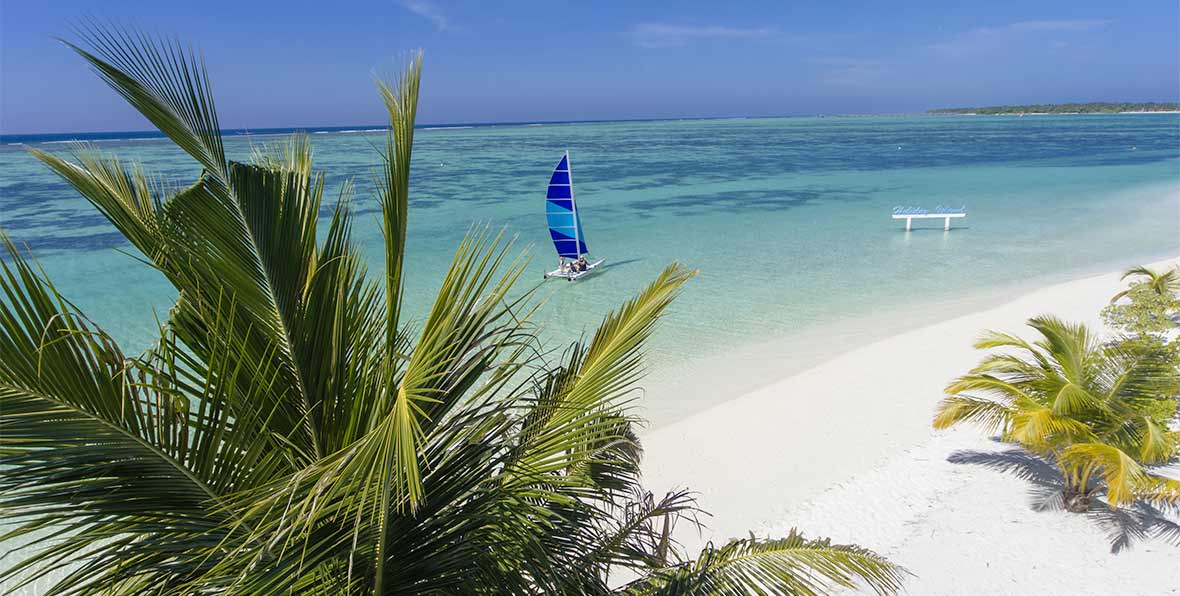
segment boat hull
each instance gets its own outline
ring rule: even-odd
[[[545,279],[554,278],[564,278],[571,282],[576,280],[591,273],[605,261],[605,259],[600,259],[588,265],[586,270],[575,272],[556,270],[548,272],[544,276]]]

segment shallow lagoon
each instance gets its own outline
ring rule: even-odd
[[[407,277],[410,314],[422,315],[460,237],[474,223],[504,228],[535,255],[523,284],[537,283],[555,260],[544,225],[543,198],[548,175],[563,150],[570,149],[579,204],[591,253],[607,259],[606,269],[574,284],[552,280],[540,288],[547,303],[538,315],[555,347],[589,330],[602,316],[676,259],[701,272],[674,307],[650,348],[654,372],[645,406],[654,424],[664,424],[865,341],[1004,299],[1025,288],[1180,253],[1180,115],[1176,114],[1106,116],[814,118],[553,124],[421,129],[416,138]],[[143,346],[173,297],[163,279],[125,253],[130,248],[93,208],[17,146],[0,147],[0,224],[15,239],[30,246],[63,292],[132,350]],[[380,244],[370,180],[382,134],[362,131],[312,134],[317,164],[328,173],[327,205],[350,176],[357,184],[358,237],[378,267]],[[198,174],[194,163],[162,139],[106,140],[96,145],[181,184]],[[940,205],[966,205],[969,216],[944,233],[941,220],[929,220],[907,234],[890,216],[894,205]],[[227,152],[240,159],[273,136],[227,137]],[[68,144],[41,144],[39,149],[69,151]]]

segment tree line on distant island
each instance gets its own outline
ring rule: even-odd
[[[1114,103],[1092,102],[1085,103],[1043,104],[979,107],[945,108],[927,110],[928,114],[944,115],[965,114],[993,115],[1033,113],[1038,114],[1110,113],[1131,112],[1163,112],[1180,111],[1180,103],[1170,102],[1148,102],[1140,103],[1128,102]]]

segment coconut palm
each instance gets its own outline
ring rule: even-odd
[[[371,275],[352,238],[351,185],[345,185],[322,228],[324,176],[313,169],[311,144],[304,135],[257,150],[249,163],[227,161],[203,63],[179,44],[99,28],[83,34],[87,48],[71,45],[107,83],[204,169],[196,183],[182,189],[89,147],[78,147],[71,159],[34,150],[33,154],[87,198],[175,288],[178,296],[150,349],[130,355],[66,298],[6,235],[0,280],[0,511],[9,526],[5,545],[21,544],[20,560],[0,574],[15,590],[38,576],[58,574],[52,594],[725,594],[744,591],[775,594],[814,594],[861,584],[886,594],[897,591],[905,571],[866,549],[801,538],[735,541],[692,560],[672,538],[677,521],[693,522],[696,508],[687,491],[656,498],[641,488],[633,399],[642,371],[641,351],[657,320],[692,273],[673,264],[637,295],[605,318],[591,337],[556,354],[543,349],[530,319],[533,292],[514,288],[526,263],[502,237],[476,228],[460,244],[426,318],[412,326],[402,314],[410,166],[421,56],[392,82],[377,84],[390,120],[374,179],[384,241],[381,274]]]
[[[1137,277],[1139,281],[1133,281],[1128,288],[1115,295],[1101,313],[1103,321],[1112,328],[1121,330],[1142,339],[1171,343],[1170,335],[1180,326],[1180,267],[1161,273],[1144,267],[1135,267],[1126,272],[1122,278]]]
[[[1056,462],[1064,473],[1064,505],[1073,512],[1087,511],[1097,490],[1105,489],[1107,503],[1116,508],[1142,498],[1180,503],[1180,483],[1153,475],[1144,467],[1169,461],[1177,456],[1180,434],[1169,430],[1158,406],[1167,388],[1173,385],[1176,372],[1161,351],[1129,342],[1105,348],[1085,325],[1070,324],[1046,315],[1027,321],[1041,338],[1031,343],[1010,334],[990,332],[975,344],[977,349],[998,350],[946,388],[947,397],[940,403],[933,424],[938,430],[969,421]]]
[[[1162,272],[1158,272],[1144,266],[1136,266],[1127,270],[1120,279],[1125,281],[1129,278],[1135,278],[1131,285],[1146,284],[1149,289],[1156,294],[1163,296],[1180,291],[1180,268],[1175,268]],[[1111,299],[1111,303],[1116,302],[1129,294],[1132,289],[1126,289],[1114,295]]]

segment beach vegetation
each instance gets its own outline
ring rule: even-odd
[[[928,110],[928,114],[943,115],[1010,115],[1033,114],[1077,114],[1143,112],[1180,112],[1180,103],[1172,102],[1089,102],[1087,103],[1037,104],[978,107],[943,108]]]
[[[1104,343],[1085,325],[1069,323],[1046,315],[1027,321],[1038,337],[1030,342],[1008,333],[988,332],[974,347],[991,352],[974,369],[950,383],[932,421],[935,428],[942,429],[969,422],[1056,464],[1064,479],[1062,499],[1067,511],[1087,512],[1100,492],[1114,509],[1142,500],[1174,504],[1180,503],[1180,482],[1152,473],[1152,467],[1173,461],[1180,452],[1180,432],[1169,429],[1170,400],[1178,377],[1174,362],[1158,344],[1135,342]]]
[[[1129,287],[1112,296],[1111,302],[1101,313],[1104,322],[1113,328],[1130,334],[1163,336],[1180,328],[1180,266],[1164,271],[1157,271],[1139,265],[1128,270],[1123,275],[1123,280],[1132,279]]]
[[[1125,271],[1121,278],[1124,282],[1130,277],[1135,284],[1143,283],[1147,285],[1150,290],[1160,295],[1180,293],[1180,266],[1174,267],[1165,271],[1157,271],[1145,266],[1135,266]],[[1116,294],[1111,300],[1112,303],[1117,301],[1127,293],[1125,291]]]
[[[227,160],[204,64],[185,46],[121,30],[84,31],[84,45],[70,45],[98,75],[203,168],[199,179],[184,188],[87,146],[71,156],[31,152],[92,203],[176,292],[177,300],[158,324],[158,337],[144,353],[128,353],[59,291],[31,257],[6,236],[0,268],[0,514],[6,523],[5,545],[18,547],[0,578],[16,591],[39,577],[55,576],[52,594],[572,594],[821,594],[858,585],[885,594],[899,591],[905,570],[865,548],[801,536],[734,540],[691,556],[675,539],[675,525],[695,523],[699,510],[687,490],[655,496],[642,488],[635,404],[645,342],[692,272],[674,264],[606,317],[588,337],[556,352],[547,349],[530,317],[539,306],[530,289],[517,287],[528,262],[503,235],[475,226],[460,243],[432,301],[424,320],[408,321],[403,272],[417,264],[406,260],[410,167],[421,67],[420,55],[393,79],[377,85],[390,121],[373,178],[378,226],[382,235],[379,274],[372,274],[354,239],[354,186],[345,183],[336,201],[324,201],[325,174],[314,169],[311,142],[302,134],[258,148],[248,162]]]

